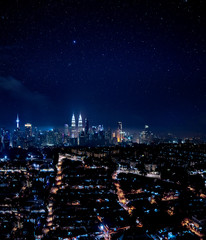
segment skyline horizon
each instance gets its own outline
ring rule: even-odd
[[[24,129],[24,125],[28,123],[31,123],[33,127],[37,127],[39,130],[46,131],[53,129],[56,130],[63,130],[65,124],[68,124],[69,128],[71,128],[72,122],[72,116],[73,114],[75,115],[76,126],[77,128],[78,119],[79,115],[81,114],[82,118],[83,124],[83,128],[85,124],[85,119],[89,120],[90,129],[92,126],[96,126],[103,125],[105,131],[106,130],[110,129],[114,132],[117,128],[118,122],[122,122],[124,131],[134,134],[138,134],[145,129],[145,125],[149,125],[149,130],[153,130],[151,131],[158,136],[163,137],[164,135],[164,137],[171,134],[175,137],[183,138],[204,137],[206,136],[206,134],[198,132],[190,132],[180,133],[180,131],[176,132],[171,130],[165,130],[165,131],[158,128],[147,123],[137,127],[130,127],[126,125],[126,128],[124,122],[120,121],[117,121],[115,125],[114,121],[110,126],[106,125],[102,122],[98,123],[95,122],[90,120],[86,115],[82,115],[81,113],[78,114],[73,113],[72,112],[70,121],[68,122],[63,123],[63,121],[62,120],[62,124],[49,124],[39,125],[37,121],[33,121],[31,120],[22,122],[20,115],[21,114],[15,114],[19,116],[19,120],[20,130],[23,126]],[[4,125],[0,123],[0,128],[4,128],[10,130],[15,130],[16,123],[16,119],[13,124],[15,125],[11,124]],[[92,123],[90,126],[90,122]],[[21,127],[21,123],[23,124]]]
[[[1,112],[0,125],[13,125],[14,110],[20,114],[22,119],[33,122],[38,125],[60,126],[70,121],[70,115],[75,111],[87,115],[94,123],[102,123],[106,126],[116,127],[116,122],[121,121],[129,128],[140,128],[146,124],[161,132],[173,132],[178,135],[187,134],[206,134],[206,70],[205,66],[206,56],[206,19],[202,0],[190,1],[179,0],[169,1],[161,0],[157,2],[143,1],[136,2],[104,1],[87,0],[84,4],[79,1],[68,1],[62,0],[61,3],[53,1],[49,3],[35,1],[30,4],[23,0],[18,4],[10,4],[10,0],[0,2],[0,104]]]

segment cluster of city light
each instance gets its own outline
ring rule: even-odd
[[[194,233],[198,236],[201,237],[202,240],[203,240],[204,234],[200,231],[201,229],[200,225],[194,222],[188,218],[185,218],[182,222],[182,226],[186,226],[190,231]]]
[[[50,192],[51,196],[53,194],[57,194],[57,193],[59,189],[62,184],[62,159],[65,158],[65,157],[61,155],[58,160],[57,167],[57,175],[55,181],[56,179],[55,186],[51,188]],[[47,233],[51,230],[51,228],[53,225],[53,202],[51,199],[50,201],[47,208],[48,208],[47,224],[47,228],[45,229],[44,230],[45,235]]]
[[[129,207],[127,205],[129,201],[128,200],[125,196],[125,195],[118,182],[115,182],[114,184],[116,188],[117,192],[118,200],[119,200],[119,204],[131,215],[132,215],[132,212],[135,208],[133,206]],[[116,180],[119,173],[118,169],[117,171],[114,172],[112,176],[112,179],[115,180]]]

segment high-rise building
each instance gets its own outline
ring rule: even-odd
[[[152,141],[153,137],[153,133],[149,130],[149,126],[147,125],[146,124],[144,129],[140,134],[140,139],[141,143],[148,144]]]
[[[103,125],[99,125],[97,128],[98,133],[99,132],[104,131],[104,129]]]
[[[118,129],[122,131],[122,122],[118,122]]]
[[[77,137],[76,134],[76,123],[75,116],[73,113],[72,117],[71,128],[71,138],[76,138]]]
[[[2,151],[2,149],[9,149],[10,143],[10,141],[11,135],[9,130],[5,130],[3,127],[1,130],[1,136],[0,143],[1,141],[0,147],[0,151]]]
[[[122,126],[122,122],[118,122],[117,136],[117,142],[122,142],[123,138]]]
[[[77,128],[76,127],[75,115],[73,113],[72,117],[72,121],[71,125],[73,128]]]
[[[32,124],[28,123],[26,123],[25,126],[25,134],[27,138],[31,137],[32,135]]]
[[[69,128],[68,124],[65,124],[64,127],[64,132],[65,136],[68,136],[69,132]]]
[[[89,123],[88,118],[85,118],[85,134],[88,135],[89,131]]]
[[[78,133],[82,132],[83,130],[82,117],[80,113],[78,121]]]
[[[112,137],[112,133],[111,129],[107,129],[109,130],[105,131],[105,139],[109,145],[110,144],[111,144]]]

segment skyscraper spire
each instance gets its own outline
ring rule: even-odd
[[[17,125],[17,129],[21,128],[19,126],[20,119],[19,121],[19,115],[17,113],[17,117],[16,121]]]
[[[71,136],[72,138],[76,138],[76,123],[75,116],[73,113],[72,117],[71,128]]]
[[[82,128],[83,124],[82,126],[82,117],[80,113],[78,123],[78,128]]]
[[[72,116],[72,123],[71,124],[72,128],[75,128],[76,127],[76,123],[74,113]]]
[[[78,121],[78,133],[81,133],[83,130],[82,117],[80,113]]]

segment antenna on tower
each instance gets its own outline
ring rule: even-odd
[[[19,124],[20,120],[19,119],[19,115],[17,113],[16,125],[17,123],[17,129],[20,129]]]

